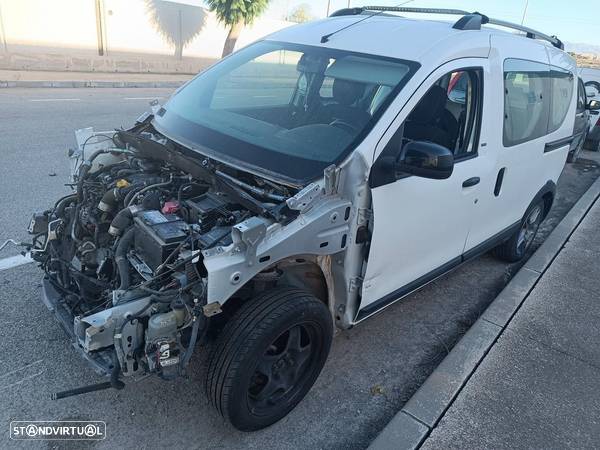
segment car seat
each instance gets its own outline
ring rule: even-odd
[[[421,140],[436,143],[454,151],[459,130],[458,122],[450,112],[446,110],[447,95],[445,89],[439,86],[435,85],[425,95],[409,116],[405,125],[404,137],[413,140]]]
[[[367,123],[371,118],[370,114],[356,106],[364,94],[366,86],[362,83],[337,78],[333,80],[332,91],[332,96],[333,102],[323,106],[321,113],[323,123],[331,123],[338,120],[352,126],[356,131],[360,131]]]

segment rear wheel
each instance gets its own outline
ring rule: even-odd
[[[544,217],[544,211],[545,205],[543,200],[541,200],[530,206],[521,222],[521,226],[513,235],[510,239],[494,249],[494,252],[497,257],[508,262],[516,262],[522,259],[530,248],[537,234],[540,225]]]
[[[209,361],[206,384],[209,400],[232,425],[241,431],[252,431],[267,427],[287,415],[303,398],[315,382],[328,356],[333,334],[333,323],[327,306],[309,293],[295,288],[278,288],[266,292],[245,304],[224,328],[218,339]]]

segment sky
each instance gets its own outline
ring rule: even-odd
[[[572,43],[582,43],[600,46],[600,0],[530,0],[523,24],[546,34],[558,36],[561,40]],[[477,11],[495,18],[520,23],[523,16],[526,0],[415,0],[405,5],[415,7],[431,7],[461,9],[469,11]],[[270,18],[285,18],[286,12],[303,3],[308,4],[313,15],[317,17],[325,17],[327,10],[328,0],[271,0],[271,5],[267,13]],[[359,6],[367,4],[377,4],[383,6],[396,6],[403,0],[350,0],[350,6]],[[331,12],[348,6],[348,0],[331,0]]]

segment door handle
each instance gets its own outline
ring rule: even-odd
[[[478,177],[473,177],[466,180],[462,183],[462,187],[464,188],[471,187],[476,185],[480,182],[480,178]]]

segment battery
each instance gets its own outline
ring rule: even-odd
[[[189,229],[189,225],[178,216],[170,214],[163,214],[159,211],[153,210],[144,212],[135,218],[134,222],[135,226],[135,251],[138,257],[153,271],[162,264],[178,245],[188,237]]]

